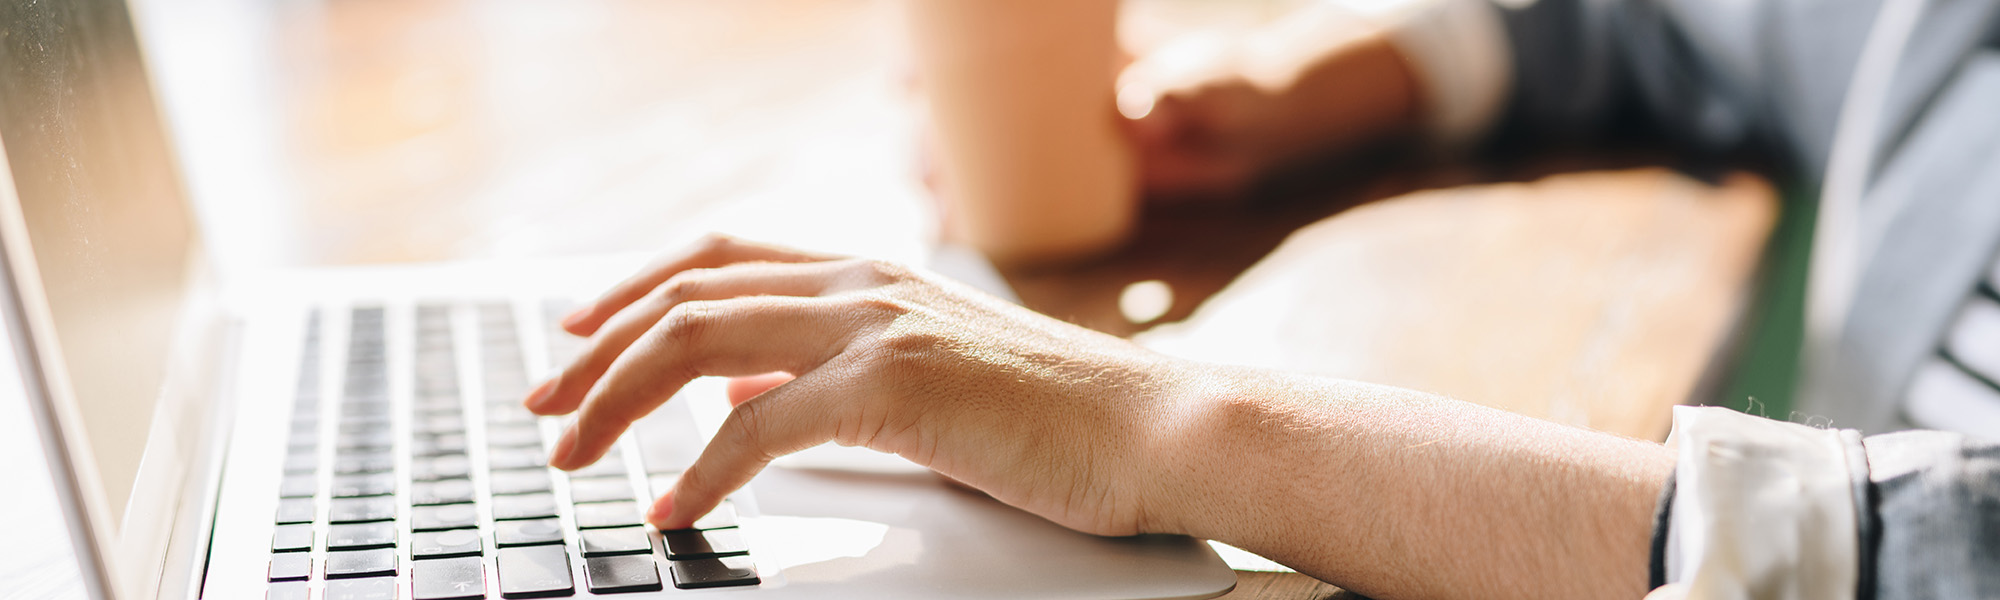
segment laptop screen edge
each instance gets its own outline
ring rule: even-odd
[[[116,529],[94,468],[90,446],[84,435],[82,419],[61,366],[62,356],[18,197],[6,157],[4,140],[0,140],[0,253],[4,295],[0,295],[0,316],[4,316],[24,387],[44,445],[44,453],[63,504],[79,568],[83,572],[87,591],[95,598],[123,598],[106,550],[111,548]]]

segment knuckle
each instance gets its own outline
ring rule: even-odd
[[[850,309],[856,314],[869,315],[894,320],[912,312],[914,308],[900,298],[879,290],[872,290],[866,292],[853,294],[849,299]]]
[[[885,335],[863,349],[864,359],[879,376],[889,381],[911,381],[935,370],[940,356],[946,352],[951,342],[942,335],[925,332],[908,332]]]
[[[908,268],[896,263],[871,259],[866,261],[867,268],[873,273],[877,280],[886,283],[901,281],[911,278],[913,272]]]
[[[703,235],[694,245],[697,254],[711,255],[717,253],[723,252],[734,246],[740,244],[736,237],[721,233],[712,232]]]
[[[908,279],[912,273],[908,268],[894,263],[873,259],[852,258],[842,260],[841,271],[845,278],[865,287],[884,286]]]
[[[752,400],[734,408],[734,418],[737,419],[736,435],[731,439],[740,451],[759,462],[768,462],[775,458],[776,452],[768,445],[771,414],[768,401]]]
[[[662,318],[658,330],[661,341],[672,347],[679,347],[697,344],[702,341],[716,323],[718,310],[709,302],[688,302],[676,305]]]
[[[699,290],[705,286],[709,277],[708,270],[701,269],[682,272],[673,277],[656,289],[657,300],[669,306],[676,305],[696,297]]]

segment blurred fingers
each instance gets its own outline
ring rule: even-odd
[[[808,262],[834,259],[838,257],[742,240],[724,235],[712,234],[688,248],[662,257],[606,292],[596,300],[564,318],[561,324],[566,331],[579,336],[591,335],[613,315],[639,299],[678,273],[694,268],[713,268],[741,262]]]
[[[581,354],[550,381],[534,391],[525,403],[528,409],[539,414],[564,414],[575,410],[592,387],[616,359],[636,340],[676,306],[688,302],[716,300],[753,296],[819,296],[843,280],[843,266],[847,261],[795,264],[740,264],[728,267],[686,270],[653,288],[642,298],[629,304],[605,322]]]
[[[686,302],[673,308],[613,362],[585,400],[577,420],[557,446],[549,465],[566,470],[594,463],[633,422],[660,405],[696,376],[741,376],[781,371],[805,374],[843,351],[862,320],[846,303],[830,299],[762,296],[727,300]]]

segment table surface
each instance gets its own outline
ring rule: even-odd
[[[292,2],[140,0],[138,7],[171,120],[183,131],[230,123],[236,146],[183,143],[183,159],[210,224],[211,245],[238,268],[605,253],[667,248],[712,229],[825,250],[920,261],[934,232],[933,212],[918,183],[895,0],[603,1],[570,3],[468,2],[445,0]],[[1109,257],[1068,268],[1004,274],[1028,306],[1170,352],[1397,384],[1635,437],[1663,438],[1670,406],[1693,395],[1737,312],[1777,205],[1765,185],[1744,176],[1709,185],[1656,169],[1620,170],[1645,160],[1601,156],[1503,168],[1444,168],[1373,159],[1325,172],[1252,199],[1148,211],[1135,242]],[[1137,47],[1193,29],[1235,30],[1269,20],[1300,1],[1130,0],[1125,35]],[[1231,598],[1328,598],[1346,593],[1299,574],[1244,572]],[[1162,281],[1174,296],[1164,318],[1133,324],[1117,309],[1121,292],[1138,281]]]

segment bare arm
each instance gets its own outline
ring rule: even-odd
[[[598,460],[628,425],[698,375],[747,376],[779,371],[798,375],[739,404],[700,458],[655,506],[651,521],[664,527],[684,527],[779,456],[828,441],[893,452],[1067,527],[1098,534],[1183,533],[1234,543],[1339,585],[1380,598],[1638,598],[1643,592],[1651,507],[1672,460],[1660,446],[1539,421],[1416,392],[1337,380],[1200,364],[1159,355],[1125,341],[1051,319],[920,273],[872,261],[838,260],[721,239],[657,264],[564,324],[573,332],[594,334],[590,350],[527,401],[542,415],[582,411],[577,424],[558,444],[551,465],[574,469]]]
[[[1660,487],[1672,468],[1672,456],[1659,445],[1561,425],[1436,396],[1385,386],[1244,369],[1212,368],[1218,387],[1200,394],[1164,444],[1175,449],[1162,464],[1164,490],[1148,497],[1178,500],[1148,511],[1163,516],[1157,529],[1221,540],[1253,551],[1314,576],[1376,598],[1636,598],[1644,594],[1651,517]]]

